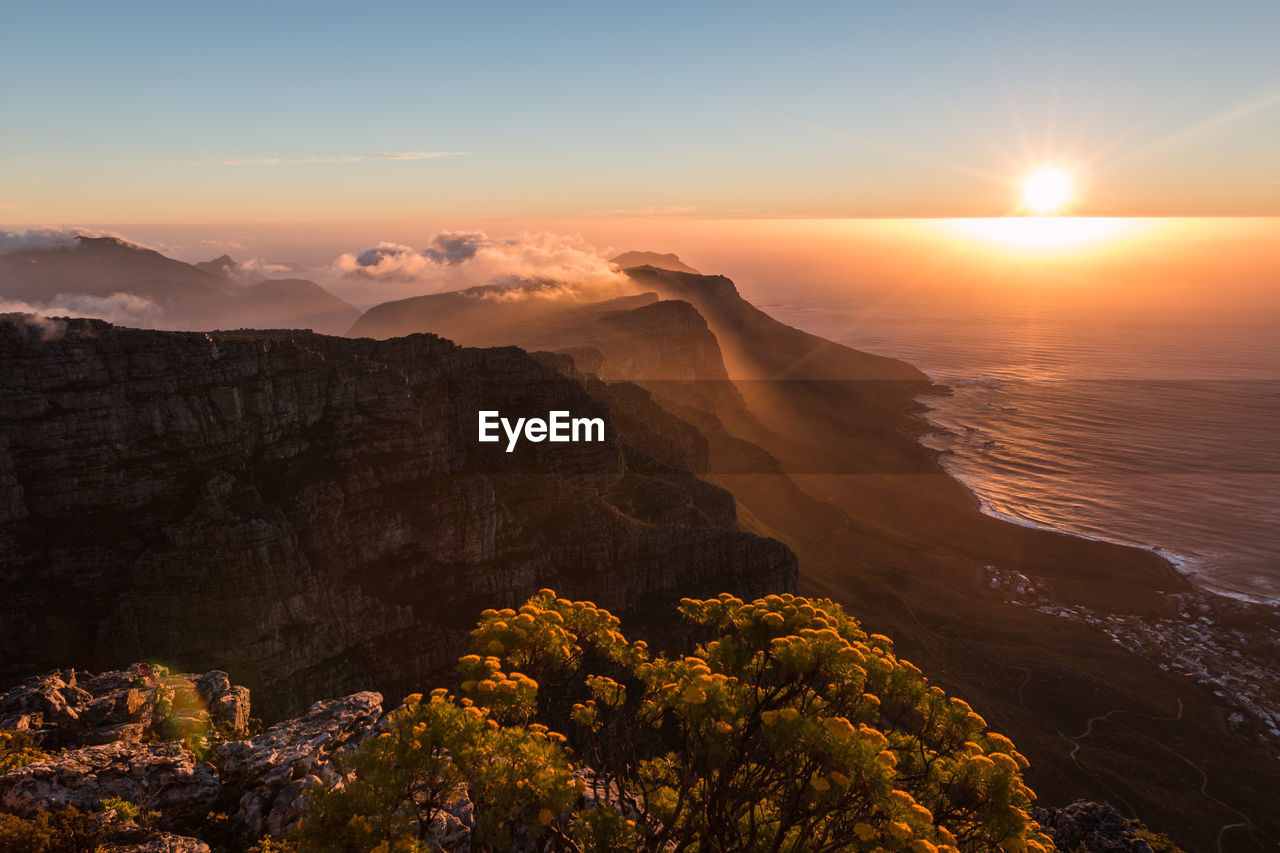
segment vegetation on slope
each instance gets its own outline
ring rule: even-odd
[[[460,659],[461,695],[442,689],[409,698],[348,762],[349,783],[315,796],[296,843],[304,851],[433,850],[458,803],[467,803],[473,814],[472,850],[498,850],[516,844],[565,851],[664,850],[1039,851],[1053,846],[1028,815],[1034,795],[1020,778],[1027,761],[964,702],[931,685],[914,665],[895,656],[889,638],[865,633],[835,602],[781,595],[746,603],[727,594],[707,601],[684,599],[679,608],[693,634],[688,655],[674,658],[622,637],[617,618],[587,602],[568,601],[544,589],[518,610],[485,611],[473,636],[474,653]]]

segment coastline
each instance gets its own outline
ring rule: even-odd
[[[1047,581],[987,565],[989,587],[1005,596],[1006,603],[1065,620],[1090,625],[1106,633],[1114,643],[1151,661],[1164,671],[1187,676],[1233,707],[1222,715],[1227,728],[1239,734],[1251,734],[1275,757],[1280,760],[1280,601],[1214,587],[1198,569],[1196,559],[1165,550],[1161,546],[1075,532],[996,509],[975,478],[958,469],[955,453],[929,446],[924,440],[930,434],[949,434],[953,431],[933,421],[928,398],[953,394],[954,388],[931,378],[936,390],[914,398],[926,407],[919,420],[928,427],[915,438],[932,455],[940,468],[969,492],[982,515],[1025,528],[1144,551],[1158,557],[1190,584],[1192,592],[1166,594],[1177,615],[1173,618],[1113,614],[1063,598]],[[1276,650],[1267,656],[1268,644]]]
[[[933,454],[937,463],[948,475],[962,484],[973,496],[980,511],[986,516],[1031,529],[1064,535],[1084,540],[1104,543],[1143,550],[1163,559],[1172,569],[1185,578],[1201,593],[1259,607],[1280,609],[1280,599],[1232,588],[1215,582],[1203,564],[1203,559],[1178,553],[1158,544],[1113,536],[1090,534],[1020,516],[1014,512],[998,509],[993,502],[994,498],[983,490],[984,479],[959,463],[959,455],[947,448],[934,447],[927,442],[928,436],[955,436],[956,432],[932,418],[937,409],[931,402],[931,398],[955,396],[955,385],[939,379],[922,370],[929,378],[934,389],[914,398],[925,408],[920,417],[923,427],[916,439],[926,450]]]

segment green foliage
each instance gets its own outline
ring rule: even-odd
[[[38,740],[29,731],[0,729],[0,774],[49,758],[50,754],[40,749]]]
[[[1053,844],[1027,816],[1034,796],[1020,776],[1027,763],[1008,739],[992,731],[966,703],[929,684],[917,667],[896,657],[888,637],[866,634],[835,602],[783,595],[746,603],[731,596],[679,604],[693,636],[685,656],[653,655],[643,642],[630,643],[619,631],[617,618],[588,602],[568,601],[544,589],[518,610],[485,610],[473,635],[474,653],[459,660],[463,699],[438,689],[426,702],[414,695],[351,760],[352,782],[316,797],[299,835],[304,851],[420,850],[432,819],[465,792],[475,805],[474,850],[500,849],[521,832],[547,849],[591,851],[672,849],[912,851],[1043,851]],[[591,770],[574,775],[570,754]]]
[[[1154,853],[1184,853],[1168,836],[1161,833],[1157,833],[1145,828],[1141,828],[1136,831],[1136,835],[1141,839],[1147,842],[1152,849]]]
[[[104,810],[114,811],[117,818],[123,821],[134,821],[142,814],[142,810],[140,806],[118,797],[114,797],[103,800],[101,805]]]
[[[106,830],[90,815],[71,807],[64,809],[39,812],[29,820],[8,814],[0,813],[0,853],[82,853],[94,850],[106,840]]]

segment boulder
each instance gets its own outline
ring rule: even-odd
[[[1153,853],[1151,846],[1137,834],[1143,827],[1140,822],[1126,818],[1109,804],[1084,801],[1076,801],[1063,808],[1036,808],[1033,817],[1041,826],[1044,832],[1053,838],[1058,849],[1088,853]]]

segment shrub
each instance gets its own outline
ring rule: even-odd
[[[39,749],[39,741],[28,731],[0,729],[0,774],[49,758],[50,754]]]
[[[0,813],[0,853],[82,853],[94,850],[105,841],[106,831],[93,817],[73,807],[63,809],[40,812],[30,819],[23,819],[13,815]]]
[[[503,849],[518,835],[558,850],[730,850],[1037,851],[1053,847],[1027,815],[1034,795],[1021,779],[1027,763],[1008,739],[991,731],[969,705],[931,685],[915,666],[896,657],[888,637],[868,634],[834,602],[783,595],[747,603],[728,595],[705,601],[686,599],[678,606],[692,633],[685,656],[656,655],[621,635],[617,618],[588,602],[567,601],[544,589],[518,610],[486,610],[473,634],[474,653],[460,659],[461,698],[439,689],[426,700],[410,696],[385,731],[360,748],[348,768],[354,775],[344,789],[318,794],[299,833],[304,851],[418,850],[447,805],[468,794],[475,809],[474,850]],[[575,776],[571,755],[584,765]]]

